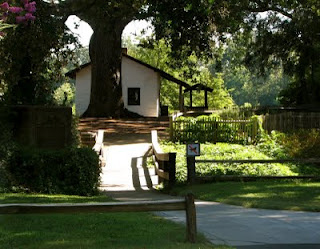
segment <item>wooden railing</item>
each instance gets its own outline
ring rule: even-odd
[[[152,143],[152,147],[153,155],[152,155],[155,166],[155,171],[159,178],[159,183],[165,182],[164,183],[170,185],[168,186],[172,186],[175,184],[176,180],[176,153],[164,153],[161,148],[158,142],[158,138],[156,129],[151,132]]]
[[[104,130],[99,130],[94,134],[95,138],[95,143],[92,149],[99,155],[99,159],[101,164],[101,166],[105,166],[105,161],[103,153],[103,148],[104,134]]]
[[[261,164],[274,163],[292,163],[313,164],[309,166],[313,166],[316,167],[320,167],[320,158],[298,159],[261,159],[253,160],[255,159],[237,160],[201,160],[194,157],[187,157],[188,178],[188,182],[192,184],[196,182],[200,182],[221,181],[249,181],[263,179],[312,179],[319,180],[320,176],[314,175],[285,176],[271,176],[273,175],[265,176],[260,176],[238,175],[224,175],[202,176],[196,176],[196,163],[225,163],[229,164],[238,163],[236,164],[248,163],[252,164],[257,163]]]
[[[89,204],[78,203],[70,204],[0,204],[0,215],[27,214],[51,214],[55,213],[59,214],[74,213],[90,213],[95,212],[99,213],[110,212],[136,212],[159,211],[165,211],[186,210],[187,240],[188,241],[195,244],[197,231],[196,220],[196,211],[194,201],[194,197],[192,194],[188,194],[184,200],[149,201],[139,202],[113,202]]]

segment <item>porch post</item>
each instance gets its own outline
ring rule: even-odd
[[[205,108],[208,109],[208,96],[207,95],[208,91],[206,89],[205,92]]]
[[[183,98],[184,100],[182,85],[180,85],[179,92],[179,109],[182,113],[183,111],[184,104],[183,101],[184,103]]]

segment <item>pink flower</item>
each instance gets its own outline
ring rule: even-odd
[[[19,7],[9,7],[9,11],[13,13],[19,13],[23,11],[23,8]]]
[[[8,2],[5,2],[1,4],[0,7],[2,9],[6,11],[9,9],[9,5]]]
[[[16,19],[16,23],[18,24],[27,22],[26,21],[26,17],[24,16],[17,16]]]
[[[25,16],[26,20],[27,20],[33,21],[37,18],[31,14],[33,13],[26,13]]]
[[[34,1],[29,3],[28,3],[24,5],[25,10],[29,12],[34,13],[36,10],[36,2]]]

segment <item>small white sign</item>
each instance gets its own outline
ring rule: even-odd
[[[190,156],[200,156],[200,144],[198,143],[189,143],[191,144],[187,144],[187,154],[188,158]]]

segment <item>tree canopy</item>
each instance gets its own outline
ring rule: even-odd
[[[294,79],[288,92],[283,94],[283,102],[297,104],[309,102],[318,102],[320,93],[319,80],[319,39],[320,35],[319,14],[319,1],[311,0],[277,0],[273,1],[261,0],[247,0],[243,1],[231,0],[122,0],[115,1],[97,0],[58,0],[54,1],[36,0],[37,6],[42,6],[48,13],[45,19],[40,19],[38,27],[30,37],[30,44],[25,43],[26,38],[13,38],[26,46],[29,54],[38,48],[42,51],[47,51],[46,55],[50,54],[57,41],[62,39],[64,22],[69,15],[76,15],[89,24],[94,32],[91,39],[89,48],[92,67],[92,75],[90,103],[85,116],[121,116],[123,112],[123,104],[120,75],[121,59],[121,35],[125,26],[132,20],[148,19],[153,24],[155,32],[154,40],[163,39],[166,45],[170,45],[171,54],[182,61],[194,53],[199,58],[212,56],[212,47],[216,44],[221,44],[226,41],[229,36],[237,32],[254,32],[254,39],[248,40],[248,50],[246,61],[248,65],[261,65],[259,71],[263,73],[267,69],[281,61],[286,73],[290,74]],[[15,70],[21,67],[20,78],[14,82],[22,82],[31,71],[26,65],[30,64],[25,56],[22,67],[17,64]],[[52,38],[46,39],[43,35],[41,22],[46,23],[50,20],[55,23],[51,28]],[[16,29],[23,34],[23,30],[31,27],[27,26]],[[40,39],[43,40],[41,46],[34,47]],[[9,60],[11,67],[15,67],[13,62]],[[7,48],[14,49],[7,44]]]
[[[246,63],[252,68],[256,68],[261,73],[278,66],[281,61],[285,73],[293,77],[293,80],[288,88],[281,92],[281,103],[289,105],[316,104],[320,105],[320,15],[320,2],[312,0],[297,1],[299,0],[283,1],[279,0],[263,4],[252,13],[250,20],[245,28],[248,33],[254,31],[254,38],[248,44],[249,49],[246,58]],[[257,15],[256,11],[266,11],[264,17]]]
[[[52,93],[56,83],[60,82],[62,75],[61,69],[71,51],[65,46],[76,45],[76,40],[63,23],[65,19],[59,14],[59,11],[46,3],[41,1],[37,1],[36,19],[31,23],[23,23],[8,31],[3,39],[0,40],[0,54],[1,58],[0,63],[1,87],[6,89],[6,95],[3,95],[10,104],[50,104],[52,100]]]

